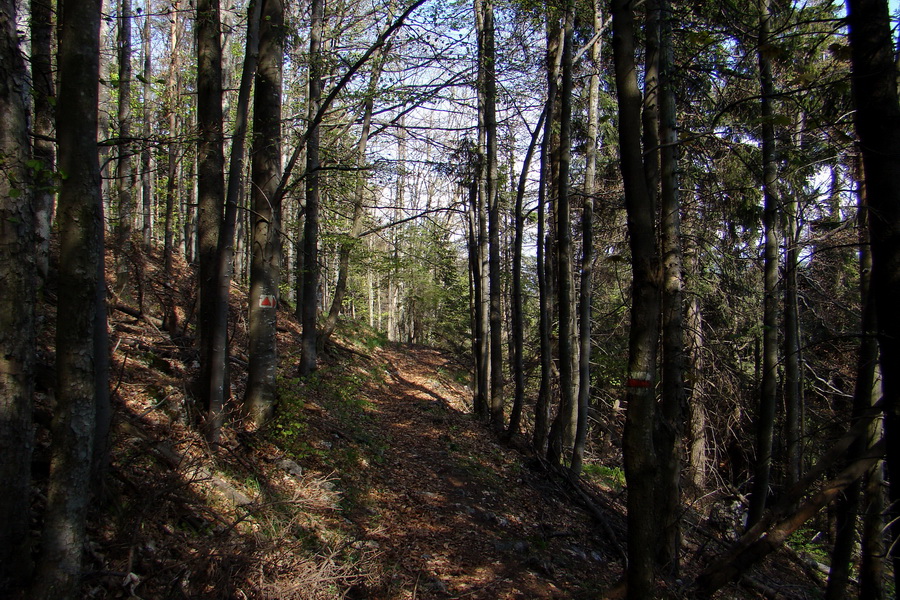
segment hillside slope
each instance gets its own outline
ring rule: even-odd
[[[248,430],[235,418],[225,430],[223,446],[211,449],[197,432],[198,413],[189,393],[198,365],[191,324],[195,295],[193,270],[182,264],[175,281],[163,281],[154,260],[147,260],[138,286],[127,299],[112,298],[110,318],[114,415],[111,462],[104,495],[95,502],[90,519],[84,598],[333,599],[538,599],[597,598],[621,576],[624,562],[624,493],[615,468],[577,487],[550,473],[522,447],[501,445],[487,428],[471,416],[465,368],[451,355],[436,349],[389,344],[376,332],[345,323],[322,357],[319,371],[302,380],[294,375],[300,330],[290,313],[280,312],[279,339],[282,366],[278,418],[259,431]],[[245,377],[245,294],[234,288],[231,326],[233,399],[241,399]],[[43,307],[42,366],[52,371],[53,292]],[[40,516],[48,434],[41,426],[35,455],[38,484],[35,514]],[[815,590],[789,567],[765,576],[788,581],[784,589]],[[174,302],[180,323],[173,333],[161,330],[161,304]],[[686,546],[697,556],[721,546],[706,532],[699,542],[690,535]],[[45,385],[39,397],[38,422],[47,424],[53,391]],[[724,597],[758,597],[754,591],[731,588]],[[672,598],[680,595],[678,580],[664,588]],[[785,597],[807,597],[805,590]]]

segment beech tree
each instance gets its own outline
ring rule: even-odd
[[[264,0],[260,26],[260,56],[255,88],[252,156],[253,244],[250,280],[250,326],[249,335],[250,363],[245,401],[245,409],[255,423],[260,424],[271,417],[275,402],[278,359],[276,334],[277,314],[276,309],[281,277],[282,250],[281,235],[281,205],[276,193],[281,173],[281,112],[284,23],[284,7],[281,0]]]

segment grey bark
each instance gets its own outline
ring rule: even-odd
[[[264,0],[260,23],[259,62],[255,88],[252,159],[252,194],[254,213],[252,218],[253,252],[251,260],[250,289],[249,367],[244,409],[250,420],[258,426],[272,417],[276,396],[276,374],[278,362],[276,329],[277,323],[277,308],[282,260],[281,227],[281,205],[275,195],[281,173],[281,108],[284,25],[284,6],[282,0]],[[275,299],[270,306],[265,301],[266,297]]]
[[[653,435],[655,412],[655,394],[656,350],[659,337],[660,291],[659,261],[656,248],[655,208],[645,175],[641,144],[641,94],[638,88],[634,55],[634,21],[631,1],[615,0],[612,5],[613,47],[619,118],[619,144],[632,258],[632,300],[626,399],[627,409],[623,443],[625,474],[628,487],[627,509],[629,562],[627,571],[628,597],[638,599],[653,597],[654,553],[657,536],[654,507],[657,461]]]
[[[115,239],[116,279],[115,291],[121,297],[128,297],[131,272],[129,263],[132,253],[131,234],[132,236],[135,205],[134,189],[136,185],[136,179],[132,163],[131,133],[132,47],[131,43],[132,29],[132,7],[131,0],[119,0],[118,31],[117,37],[118,67],[118,101],[117,110],[119,143],[117,145],[116,188],[118,216]]]
[[[316,121],[322,101],[322,78],[324,67],[321,50],[324,27],[324,0],[311,0],[310,16],[309,77],[309,91],[308,110],[309,126],[307,142],[306,179],[305,183],[306,199],[303,246],[302,295],[300,302],[302,333],[299,373],[306,376],[317,368],[317,353],[318,337],[317,333],[318,293],[320,270],[318,251],[320,196],[319,182],[320,176],[320,160],[319,156],[320,128]]]
[[[62,2],[59,50],[59,101],[57,105],[57,124],[60,170],[66,174],[59,192],[60,240],[59,295],[56,341],[57,401],[51,429],[52,440],[50,473],[40,561],[32,597],[55,600],[78,597],[85,522],[90,496],[90,482],[97,406],[96,397],[105,383],[97,380],[99,346],[97,338],[97,320],[105,308],[98,294],[103,256],[102,240],[103,222],[100,173],[97,143],[97,110],[98,104],[100,0],[67,0]]]
[[[3,0],[0,4],[0,277],[3,281],[0,291],[0,478],[4,483],[4,492],[0,496],[0,594],[11,594],[25,583],[30,573],[29,501],[30,497],[30,467],[33,444],[32,419],[32,401],[35,352],[35,322],[36,268],[34,258],[34,214],[27,163],[29,157],[26,70],[19,48],[16,27],[16,0]]]
[[[232,142],[225,202],[225,211],[217,242],[216,265],[216,278],[217,284],[212,323],[209,373],[210,381],[205,383],[209,388],[209,409],[207,415],[207,439],[212,443],[218,443],[230,389],[228,362],[228,325],[229,303],[234,257],[234,241],[239,199],[243,183],[245,145],[252,84],[258,64],[260,15],[262,0],[251,0],[247,6],[248,18],[245,53],[236,109],[235,126]]]
[[[215,312],[215,300],[217,292],[216,267],[219,228],[222,219],[225,193],[223,135],[221,26],[219,0],[198,0],[196,28],[197,58],[197,124],[198,128],[197,163],[199,285],[200,294],[198,322],[200,355],[200,371],[199,392],[204,414],[210,411],[209,385],[210,375],[213,328],[212,323]],[[214,422],[206,425],[214,427]]]

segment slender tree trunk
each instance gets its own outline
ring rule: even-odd
[[[275,193],[281,173],[281,111],[284,26],[284,6],[281,0],[265,0],[260,24],[259,63],[255,89],[252,157],[253,239],[250,285],[249,367],[244,409],[254,423],[258,425],[272,417],[276,396],[276,378],[278,362],[277,345],[277,307],[282,261],[281,226],[281,203]]]
[[[660,530],[660,541],[657,547],[657,563],[673,576],[678,576],[681,539],[680,516],[682,512],[681,501],[682,442],[686,409],[684,333],[683,270],[681,235],[681,209],[679,196],[677,155],[678,147],[676,113],[673,77],[675,65],[672,44],[672,18],[670,0],[659,0],[660,18],[659,88],[660,120],[660,158],[661,244],[663,255],[662,334],[662,395],[656,433],[656,444],[659,460],[659,476],[656,505]]]
[[[55,188],[56,150],[53,142],[55,114],[54,105],[56,93],[52,63],[53,19],[53,0],[31,0],[31,74],[33,90],[33,157],[42,164],[39,171],[34,172],[34,203],[37,250],[36,262],[38,275],[45,281],[49,271],[50,240],[55,204]]]
[[[219,0],[197,0],[196,42],[197,46],[197,122],[198,130],[197,163],[199,284],[200,296],[198,321],[200,356],[200,397],[205,415],[210,413],[210,375],[214,317],[218,282],[216,263],[219,230],[222,219],[225,193],[223,135],[221,26]],[[215,427],[215,423],[206,423],[208,435]]]
[[[20,53],[16,28],[16,1],[4,0],[0,3],[0,171],[0,277],[4,281],[0,288],[0,386],[0,478],[5,486],[0,498],[0,595],[17,592],[28,579],[31,570],[29,520],[31,455],[33,446],[32,423],[32,395],[34,386],[36,273],[33,248],[35,215],[28,167],[29,153],[26,69]]]
[[[488,227],[488,278],[490,383],[489,409],[491,422],[495,431],[500,432],[504,428],[503,392],[502,321],[500,265],[500,209],[498,183],[496,100],[497,95],[495,65],[494,13],[493,0],[475,0],[475,9],[482,17],[475,22],[481,26],[478,35],[479,58],[480,104],[483,115],[480,120],[483,124],[483,136],[485,141],[484,162],[481,167],[484,195],[482,202],[487,211]]]
[[[511,319],[511,334],[512,338],[511,353],[512,371],[515,389],[509,424],[506,437],[510,439],[519,432],[525,394],[524,347],[524,319],[522,281],[522,260],[524,225],[523,204],[528,175],[534,152],[541,134],[546,114],[546,107],[538,121],[532,134],[531,140],[525,155],[517,186],[514,213],[514,228],[512,282],[510,305]]]
[[[601,45],[598,39],[591,48],[591,73],[589,83],[589,97],[588,132],[583,203],[582,208],[582,242],[581,285],[579,295],[579,380],[577,404],[577,424],[572,456],[571,469],[576,476],[581,472],[588,430],[588,415],[591,387],[590,377],[592,298],[593,238],[593,216],[594,196],[596,188],[596,168],[599,140],[599,91]],[[602,12],[598,0],[593,1],[593,29],[596,36],[602,28]]]
[[[317,332],[318,292],[320,268],[318,262],[318,247],[320,198],[319,181],[320,175],[319,142],[320,138],[319,125],[314,119],[319,110],[321,100],[323,65],[321,49],[324,26],[324,0],[311,0],[310,48],[309,53],[309,94],[308,111],[310,131],[307,144],[306,195],[301,309],[302,335],[299,371],[301,375],[306,375],[316,370],[318,337]]]
[[[644,172],[640,131],[641,95],[638,88],[634,60],[634,26],[630,0],[615,0],[612,5],[614,62],[619,110],[619,135],[621,163],[632,258],[632,301],[626,400],[627,408],[623,445],[625,473],[628,487],[628,597],[636,599],[650,598],[653,593],[655,545],[658,533],[655,524],[655,485],[658,466],[653,436],[655,413],[655,393],[656,351],[659,335],[659,261],[656,250],[655,209]]]
[[[60,170],[68,175],[61,184],[59,196],[60,233],[59,308],[56,337],[57,399],[52,428],[51,464],[39,570],[31,597],[56,600],[79,597],[77,586],[80,580],[85,521],[89,500],[98,386],[96,375],[98,353],[95,324],[104,306],[99,303],[98,290],[103,258],[103,222],[100,172],[97,143],[98,123],[99,36],[101,5],[99,0],[67,0],[62,2],[59,54],[59,101],[57,105],[57,129]]]
[[[143,87],[142,110],[143,111],[141,165],[142,197],[142,235],[144,248],[149,251],[152,244],[152,177],[151,168],[152,154],[149,140],[150,134],[151,108],[150,104],[152,69],[151,21],[150,16],[152,12],[151,0],[145,0],[142,36],[143,72]]]
[[[262,0],[251,0],[248,6],[248,24],[244,62],[238,94],[235,119],[235,129],[232,141],[224,216],[217,242],[216,269],[217,291],[214,301],[214,313],[211,323],[211,341],[209,373],[210,380],[204,384],[209,386],[209,409],[207,415],[207,439],[214,444],[219,442],[224,413],[230,390],[228,362],[228,316],[234,254],[234,238],[237,216],[237,207],[243,184],[244,152],[252,84],[256,72],[259,53],[259,25]]]
[[[167,177],[164,225],[164,272],[166,280],[170,281],[173,276],[173,268],[175,205],[178,187],[177,176],[178,155],[177,132],[177,109],[180,86],[180,54],[178,50],[179,30],[179,10],[180,0],[175,0],[170,12],[170,59],[167,77],[167,87],[165,111],[169,129],[169,136],[167,164]],[[171,299],[165,308],[164,327],[171,332],[177,327],[177,320]]]
[[[136,180],[132,165],[131,112],[132,67],[131,63],[132,7],[131,0],[119,0],[118,31],[117,45],[119,69],[118,74],[118,102],[117,111],[119,140],[117,146],[116,188],[118,215],[115,242],[116,270],[116,292],[120,297],[129,298],[130,269],[129,264],[132,255],[131,238],[133,227],[135,205],[134,192]]]
[[[347,283],[349,276],[350,256],[351,252],[358,242],[362,228],[364,213],[364,203],[366,187],[366,179],[364,170],[366,163],[366,149],[371,127],[371,123],[374,106],[374,99],[383,64],[380,50],[373,56],[374,64],[363,109],[362,128],[357,149],[357,169],[351,225],[349,235],[340,242],[338,275],[331,307],[322,334],[323,340],[328,341],[336,326],[346,293]]]
[[[773,84],[770,58],[766,51],[771,37],[770,31],[771,9],[770,0],[760,0],[759,58],[761,94],[763,183],[764,205],[763,219],[764,239],[764,286],[762,376],[759,406],[756,427],[756,461],[748,514],[748,526],[755,524],[765,509],[769,490],[777,400],[778,334],[778,309],[777,288],[779,263],[777,170],[776,157],[773,102]]]
[[[785,484],[788,488],[802,475],[803,456],[802,448],[803,426],[802,420],[803,404],[802,357],[800,335],[799,297],[797,273],[800,263],[800,216],[798,212],[798,201],[794,192],[786,200],[783,212],[783,224],[785,245],[784,274],[784,360],[785,452]],[[805,119],[803,112],[798,112],[794,146],[802,151],[803,145],[803,133]]]
[[[542,455],[549,451],[552,360],[549,283],[547,279],[546,232],[547,194],[552,133],[555,114],[555,101],[558,87],[557,83],[554,52],[558,37],[554,32],[556,28],[548,22],[546,64],[548,86],[545,110],[545,124],[541,146],[538,198],[537,252],[537,272],[539,295],[539,322],[541,375],[537,401],[535,407],[535,425],[532,445],[536,452]]]
[[[569,189],[569,173],[571,157],[572,73],[574,22],[574,1],[569,1],[566,5],[561,72],[559,147],[559,174],[557,184],[557,216],[556,225],[559,322],[559,370],[560,404],[550,441],[551,451],[549,457],[552,462],[559,462],[562,448],[571,449],[572,436],[575,377],[573,371],[573,324],[572,303],[574,292],[572,284],[573,257]]]

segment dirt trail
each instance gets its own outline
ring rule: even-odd
[[[393,571],[388,589],[367,591],[359,597],[382,598],[423,598],[522,599],[590,597],[608,583],[611,576],[601,541],[585,513],[567,506],[548,486],[544,477],[521,466],[522,455],[494,443],[492,434],[463,412],[467,391],[440,375],[448,360],[434,349],[386,348],[379,357],[391,368],[384,386],[370,397],[372,424],[387,441],[381,464],[372,465],[362,506],[348,515]]]

